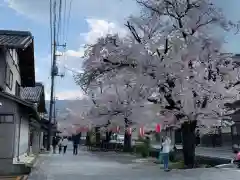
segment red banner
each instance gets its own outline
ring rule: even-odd
[[[110,129],[110,131],[112,131],[114,133],[119,133],[120,131],[120,127],[118,126],[115,127]]]
[[[142,127],[144,126],[140,127],[139,132],[140,136],[144,136],[145,134],[144,127]]]
[[[162,125],[158,124],[157,123],[155,131],[158,133],[161,132],[161,126]]]
[[[132,128],[130,127],[128,129],[127,127],[127,132],[130,136],[132,133]]]
[[[88,132],[89,130],[89,128],[87,127],[79,127],[81,128],[77,128],[76,132],[78,133],[83,132]]]

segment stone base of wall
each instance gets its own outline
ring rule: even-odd
[[[232,144],[232,138],[231,133],[223,133],[220,135],[215,135],[216,136],[212,135],[205,135],[201,137],[201,145],[203,146],[212,147],[214,143],[216,147],[217,146],[231,146]],[[214,141],[213,138],[215,138],[216,139]]]
[[[31,170],[31,168],[29,167],[24,166],[26,165],[21,164],[15,165],[13,164],[13,160],[11,159],[0,159],[0,175],[6,176],[13,175],[29,174]]]

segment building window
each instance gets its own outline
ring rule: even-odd
[[[16,96],[20,96],[20,86],[18,82],[16,80],[15,90],[15,94]]]
[[[0,115],[0,124],[3,123],[13,123],[14,122],[14,118],[13,115],[9,115],[3,114],[5,115],[1,114]]]
[[[7,63],[6,70],[6,84],[10,90],[12,90],[13,82],[13,74],[8,64]]]

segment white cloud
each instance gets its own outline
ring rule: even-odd
[[[74,50],[67,50],[65,54],[66,56],[71,57],[76,57],[81,58],[84,54],[84,50],[85,49],[81,48],[80,49],[76,51]]]
[[[84,98],[84,95],[82,91],[80,90],[64,90],[57,92],[55,95],[55,97],[59,100],[73,100],[80,99]],[[46,100],[50,100],[50,88],[47,89],[45,86],[45,98]]]
[[[89,27],[90,31],[86,33],[83,33],[80,35],[84,36],[85,42],[87,44],[92,44],[100,37],[106,36],[108,34],[119,34],[119,36],[125,36],[127,33],[127,31],[122,27],[115,23],[111,22],[101,19],[86,19],[87,22]]]
[[[65,91],[56,93],[56,97],[60,100],[64,100],[68,99],[69,100],[82,99],[84,96],[83,92],[79,90],[72,90],[68,91]]]
[[[87,24],[88,22],[89,31],[85,33],[81,33],[84,39],[84,41],[80,48],[76,50],[72,49],[68,50],[65,52],[65,56],[59,57],[58,58],[58,62],[61,67],[62,68],[66,68],[64,69],[68,70],[68,74],[73,75],[73,72],[80,72],[81,70],[82,57],[84,56],[84,44],[91,44],[95,42],[100,37],[104,36],[108,34],[114,34],[118,32],[119,36],[124,36],[128,33],[127,32],[124,28],[120,26],[116,23],[110,22],[100,19],[86,19]]]

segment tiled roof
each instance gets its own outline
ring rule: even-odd
[[[25,48],[31,43],[33,38],[31,33],[26,31],[20,31],[4,30],[0,30],[0,47],[3,46],[10,48]]]
[[[41,94],[43,90],[43,87],[41,86],[38,86],[34,87],[27,87],[21,88],[20,94],[21,98],[32,102],[35,103],[39,103]]]

